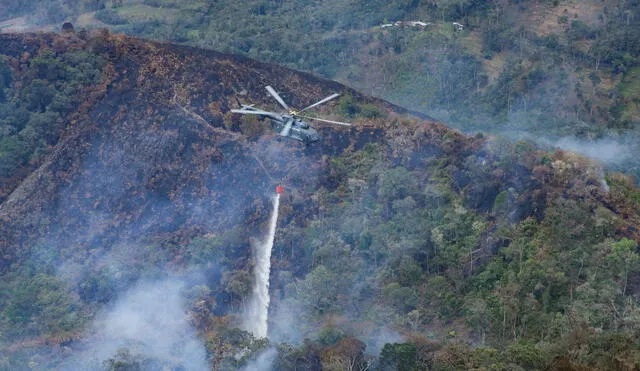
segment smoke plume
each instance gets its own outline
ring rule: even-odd
[[[162,281],[141,283],[122,296],[111,309],[98,316],[92,327],[93,335],[86,348],[77,356],[67,362],[62,368],[63,370],[96,369],[118,363],[147,370],[162,369],[204,370],[209,368],[204,346],[191,326],[185,313],[185,303],[181,292],[185,284],[179,280],[170,278]]]

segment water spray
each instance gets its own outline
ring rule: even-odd
[[[270,300],[269,291],[269,282],[271,262],[271,254],[275,235],[278,216],[279,203],[280,195],[285,189],[279,184],[276,188],[276,194],[273,198],[273,210],[270,217],[268,234],[264,240],[256,242],[254,246],[255,262],[256,262],[254,270],[255,282],[251,298],[248,305],[245,318],[244,328],[258,338],[266,338],[268,330],[268,313]]]

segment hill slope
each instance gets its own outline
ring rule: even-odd
[[[623,174],[609,174],[583,158],[564,152],[547,153],[526,142],[510,143],[480,135],[468,137],[439,123],[406,117],[403,109],[311,75],[231,55],[103,33],[0,34],[2,90],[2,203],[0,207],[0,364],[7,369],[112,367],[125,364],[154,368],[187,366],[184,354],[195,354],[212,367],[237,368],[248,364],[270,346],[274,369],[332,369],[346,362],[392,368],[399,364],[438,368],[463,368],[516,365],[526,368],[567,367],[610,368],[637,364],[638,301],[640,258],[637,251],[640,191]],[[310,146],[280,138],[254,119],[230,114],[239,101],[274,107],[263,86],[272,84],[292,106],[303,107],[335,91],[344,95],[324,113],[337,113],[354,122],[353,128],[319,127],[322,140]],[[277,182],[285,185],[273,258],[269,341],[255,339],[237,328],[252,285],[251,240],[261,235],[269,214],[269,197]],[[124,330],[109,327],[147,312],[160,313],[125,343],[119,337]],[[153,346],[177,340],[192,346],[193,353],[163,354]],[[161,336],[147,329],[159,326],[170,332]],[[167,303],[165,311],[152,304]]]
[[[635,36],[640,28],[637,1],[600,0],[516,1],[407,1],[399,3],[332,0],[316,3],[289,0],[271,4],[256,0],[243,3],[198,1],[187,3],[169,0],[85,1],[71,4],[58,0],[48,0],[43,2],[0,5],[7,17],[25,15],[1,24],[17,30],[31,23],[38,27],[58,28],[63,20],[71,20],[79,27],[108,27],[127,34],[230,52],[311,72],[343,82],[360,90],[446,121],[466,131],[487,131],[517,137],[530,136],[541,143],[579,151],[607,162],[615,168],[638,173],[637,157],[626,153],[636,153],[638,113],[635,96],[640,50]]]

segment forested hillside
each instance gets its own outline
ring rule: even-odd
[[[555,145],[595,157],[616,169],[638,173],[638,91],[640,4],[637,0],[539,0],[513,1],[433,0],[392,2],[327,0],[322,2],[253,0],[241,3],[224,1],[124,0],[117,1],[95,0],[71,3],[55,0],[36,3],[25,2],[18,6],[6,2],[4,18],[23,15],[37,25],[70,20],[83,27],[107,27],[129,34],[240,54],[310,72],[345,83],[367,93],[434,117],[467,131],[487,131],[515,138],[532,138],[544,145]]]
[[[513,142],[487,135],[468,136],[439,123],[410,116],[401,108],[312,75],[234,55],[131,38],[103,31],[79,31],[59,34],[0,34],[2,161],[0,219],[0,369],[231,369],[264,367],[281,370],[396,369],[632,369],[640,367],[640,254],[640,191],[629,176],[604,170],[599,164],[565,151],[544,151],[530,141]],[[355,124],[349,128],[318,125],[321,141],[308,146],[271,133],[267,122],[229,112],[240,102],[275,107],[263,87],[271,83],[292,107],[304,107],[336,91],[343,96],[323,109],[325,115]],[[239,327],[253,283],[252,242],[261,237],[268,219],[271,193],[277,183],[285,185],[272,258],[268,338],[257,339]]]
[[[635,0],[578,0],[270,1],[93,0],[20,2],[0,0],[0,329],[0,370],[33,369],[213,368],[336,369],[640,369],[640,254],[640,192],[632,175],[639,175],[640,2]],[[263,88],[270,83],[294,106],[303,107],[335,91],[343,95],[323,113],[356,124],[350,129],[319,127],[321,142],[308,147],[272,135],[266,122],[229,113],[242,102],[275,108]],[[263,234],[270,209],[269,195],[277,182],[285,185],[272,261],[269,339],[257,339],[239,328],[253,282],[252,242]],[[489,133],[468,136],[435,122],[406,117],[403,109],[313,76],[260,62],[274,63],[342,82],[356,89],[441,120],[464,131]],[[76,32],[61,34],[9,34],[27,28],[60,30],[63,21],[72,21]],[[205,49],[158,44],[111,34],[102,29]],[[588,154],[605,165],[551,147],[556,145]],[[136,319],[140,313],[161,313],[154,318]],[[136,327],[135,337],[121,336]]]

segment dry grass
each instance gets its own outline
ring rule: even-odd
[[[490,59],[484,58],[482,54],[483,44],[482,38],[480,33],[476,31],[470,31],[462,42],[466,50],[472,53],[478,61],[482,62],[484,71],[486,72],[489,80],[489,85],[495,82],[503,71],[506,59],[506,52],[494,53]]]
[[[590,26],[599,26],[601,21],[597,17],[604,12],[605,3],[598,0],[564,0],[556,7],[540,2],[536,2],[530,5],[528,11],[519,13],[523,15],[520,21],[529,25],[531,30],[540,36],[546,36],[552,34],[562,34],[570,25],[572,20],[579,20]],[[561,23],[560,19],[566,16],[567,23]]]

